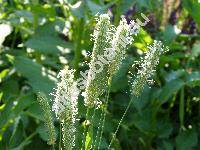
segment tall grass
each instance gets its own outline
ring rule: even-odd
[[[126,20],[122,18],[118,27],[115,27],[111,24],[109,15],[103,14],[98,16],[97,23],[95,27],[93,36],[94,44],[92,55],[86,82],[86,88],[83,94],[87,114],[84,123],[84,127],[81,146],[82,149],[100,149],[104,129],[107,107],[108,109],[110,88],[113,76],[118,70],[123,61],[126,57],[126,49],[133,41],[131,30],[131,26],[127,24]],[[74,70],[70,70],[67,66],[58,74],[59,81],[55,91],[52,109],[55,113],[58,120],[62,126],[62,130],[60,131],[62,134],[63,148],[67,150],[76,149],[80,149],[76,144],[76,137],[75,137],[77,129],[76,123],[78,118],[78,99],[79,91],[77,82],[74,79]],[[153,44],[148,46],[148,50],[145,56],[141,58],[138,64],[138,73],[130,80],[131,86],[130,90],[132,95],[131,97],[139,96],[141,93],[145,84],[149,82],[154,73],[159,62],[160,56],[166,52],[166,49],[161,42],[154,41]],[[50,143],[55,143],[54,127],[49,104],[39,95],[40,103],[45,113],[48,128],[50,132]],[[116,131],[115,131],[108,147],[110,149],[122,122],[134,98],[132,98],[129,103],[118,124]],[[97,132],[94,128],[94,120],[97,109],[101,110]]]

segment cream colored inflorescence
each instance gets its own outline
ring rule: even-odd
[[[110,60],[109,55],[110,51],[104,51],[111,46],[112,34],[112,30],[113,30],[112,26],[110,22],[110,17],[106,14],[102,14],[104,15],[100,15],[96,25],[95,28],[93,36],[94,40],[94,45],[92,55],[92,59],[89,66],[90,69],[89,69],[87,77],[86,88],[84,95],[85,99],[85,104],[86,106],[91,107],[97,106],[102,102],[99,100],[99,96],[101,96],[105,91],[107,87],[108,77],[109,79],[108,68]],[[102,57],[102,56],[106,56],[107,57]]]
[[[78,101],[79,90],[78,90],[76,82],[74,80],[74,70],[69,70],[68,67],[65,67],[64,69],[59,72],[58,77],[60,80],[61,81],[57,83],[57,88],[55,89],[55,93],[51,94],[55,97],[52,109],[55,113],[57,118],[61,121],[63,134],[63,143],[66,149],[72,149],[75,143],[75,138],[76,126],[75,128],[77,114],[78,112]]]
[[[77,101],[79,93],[76,82],[74,80],[74,70],[69,70],[68,67],[65,67],[64,69],[60,71],[58,75],[58,79],[60,79],[60,82],[57,83],[57,86],[55,90],[55,93],[50,93],[55,97],[54,101],[53,106],[52,108],[55,113],[57,118],[61,120],[65,117],[67,111],[68,113],[68,114],[73,116],[74,115],[77,113]]]
[[[136,63],[139,64],[139,68],[137,68],[138,70],[136,77],[133,83],[130,84],[132,84],[131,93],[135,96],[139,96],[141,93],[143,89],[145,84],[148,83],[152,82],[152,80],[150,79],[154,73],[157,65],[158,65],[159,61],[161,55],[168,51],[168,47],[164,47],[164,46],[161,41],[157,41],[155,40],[153,44],[148,46],[148,50],[146,53],[145,57],[138,62]]]
[[[123,16],[122,18],[119,25],[116,29],[110,24],[110,18],[108,14],[104,14],[100,15],[93,35],[94,39],[94,46],[92,56],[92,60],[90,64],[90,70],[89,68],[87,79],[86,77],[87,82],[83,83],[86,85],[86,89],[83,95],[84,95],[85,99],[85,105],[89,107],[94,107],[94,105],[97,109],[102,102],[99,98],[105,91],[108,87],[109,81],[113,76],[119,68],[122,62],[126,55],[126,50],[127,48],[133,41],[132,35],[135,34],[135,35],[139,32],[140,26],[142,26],[146,25],[149,20],[148,19],[144,14],[141,14],[144,19],[145,19],[145,23],[143,23],[138,19],[137,18],[137,23],[133,21],[132,20],[130,25],[128,25],[126,20]],[[78,82],[78,86],[79,84],[81,82]]]

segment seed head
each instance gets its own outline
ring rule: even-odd
[[[51,109],[47,98],[45,94],[41,92],[39,92],[37,97],[38,97],[37,99],[40,105],[43,110],[44,114],[44,118],[45,124],[48,130],[48,144],[51,145],[55,144],[56,139],[56,135],[55,128],[53,122],[53,118],[51,113]]]
[[[155,72],[156,66],[158,65],[160,57],[163,54],[167,51],[168,51],[168,48],[163,46],[162,42],[161,41],[157,41],[155,40],[153,44],[149,46],[148,47],[148,52],[147,50],[146,54],[143,59],[140,60],[138,64],[139,64],[138,72],[137,73],[136,78],[132,84],[131,93],[135,96],[139,96],[141,93],[144,87],[144,85],[149,81],[153,82],[150,79],[153,75]]]
[[[119,68],[122,62],[126,55],[126,50],[129,44],[131,44],[133,41],[133,39],[131,35],[131,28],[127,23],[126,19],[123,16],[122,18],[119,25],[116,30],[116,32],[114,36],[112,41],[111,42],[112,48],[114,55],[113,59],[112,60],[109,67],[109,72],[112,77],[114,75]]]
[[[79,91],[74,80],[74,70],[69,70],[68,67],[65,67],[64,69],[60,71],[57,77],[61,80],[57,84],[55,91],[56,92],[51,94],[55,96],[53,106],[52,108],[56,115],[58,119],[62,120],[62,119],[66,117],[66,115],[69,115],[70,118],[74,119],[74,118],[77,113],[77,101],[79,93]]]
[[[94,45],[92,54],[92,58],[91,62],[89,66],[90,69],[89,69],[86,87],[85,94],[84,93],[85,101],[85,105],[89,107],[93,107],[98,105],[101,102],[97,99],[105,92],[105,90],[107,87],[107,83],[109,75],[108,74],[108,68],[109,60],[105,57],[104,53],[106,48],[108,48],[111,46],[112,32],[113,28],[110,22],[110,18],[108,14],[103,14],[98,17],[93,36],[94,38]]]
[[[62,123],[63,139],[63,143],[67,150],[68,149],[72,149],[72,148],[75,144],[75,136],[76,126],[75,128],[76,119],[78,111],[78,107],[77,107],[79,91],[76,83],[74,80],[74,70],[69,70],[68,67],[65,67],[64,69],[59,72],[58,77],[60,80],[61,81],[57,83],[57,87],[55,91],[55,94],[53,94],[55,97],[54,101],[53,108],[52,108],[55,113],[57,117],[61,122]]]

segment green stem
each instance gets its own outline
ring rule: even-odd
[[[55,145],[53,143],[52,147],[52,150],[55,150]]]
[[[100,129],[103,118],[104,111],[102,110],[100,117],[100,121],[99,121],[97,133],[95,138],[94,147],[93,146],[94,150],[96,148],[96,144],[98,137],[99,133],[101,129]]]
[[[184,127],[184,88],[182,88],[180,94],[180,98],[179,111],[179,116],[181,127],[181,128]]]
[[[111,146],[115,137],[116,137],[117,131],[118,133],[119,127],[120,127],[122,122],[130,107],[133,100],[133,98],[132,98],[129,103],[125,111],[124,112],[124,113],[120,120],[116,130],[114,134],[108,147],[109,150]]]
[[[101,143],[103,133],[105,124],[106,112],[106,110],[108,106],[109,97],[111,85],[111,78],[109,78],[108,83],[108,89],[106,97],[106,101],[105,108],[104,107],[105,111],[104,109],[103,120],[101,130],[100,137],[97,149],[99,150]]]
[[[86,117],[85,121],[84,122],[84,130],[83,134],[82,145],[81,150],[84,150],[82,149],[86,146],[84,146],[85,144],[86,134],[87,130],[86,129],[86,125],[89,115],[89,108],[87,108]]]
[[[26,142],[33,138],[37,133],[36,131],[34,132],[23,141]]]
[[[60,136],[59,141],[59,150],[63,149],[61,148],[62,146],[61,147],[62,143],[62,126],[60,122],[60,133],[59,138]]]
[[[96,107],[94,107],[94,111],[91,119],[91,126],[93,133],[94,131],[94,127],[95,119],[94,121],[96,112]],[[90,148],[91,150],[93,147],[93,142],[94,144],[93,139],[94,139],[92,134],[92,140]]]

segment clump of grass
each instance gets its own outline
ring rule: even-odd
[[[98,17],[93,36],[94,40],[94,44],[91,61],[89,68],[88,75],[86,83],[86,88],[84,94],[84,98],[85,106],[87,107],[86,122],[89,121],[89,127],[88,132],[85,127],[84,130],[82,144],[82,150],[85,146],[85,149],[99,149],[101,142],[104,127],[106,112],[105,114],[108,103],[111,81],[113,76],[118,70],[123,60],[126,56],[126,49],[133,41],[131,30],[131,26],[127,24],[125,18],[122,18],[118,27],[116,29],[111,25],[110,18],[107,14],[103,14]],[[74,70],[70,70],[67,66],[59,72],[58,77],[59,81],[55,89],[53,104],[52,109],[55,113],[57,118],[60,122],[62,127],[62,137],[64,149],[69,150],[75,148],[75,141],[76,125],[78,110],[78,96],[80,91],[77,86],[78,85],[74,78]],[[165,53],[168,49],[163,46],[162,42],[155,41],[152,45],[148,46],[148,50],[145,55],[138,63],[138,71],[135,78],[131,78],[134,79],[133,83],[131,79],[131,93],[135,98],[141,94],[145,84],[149,82],[155,71],[157,65],[158,65],[160,56]],[[96,138],[93,142],[93,120],[95,115],[95,110],[99,108],[103,102],[98,99],[106,92],[106,102],[104,103],[104,107],[100,117],[98,130],[96,134]],[[49,130],[50,136],[54,137],[55,131],[53,127],[51,113],[49,104],[45,102],[43,96],[39,96],[39,99],[42,99],[41,104],[45,112],[47,122]],[[133,97],[129,103],[120,121],[108,147],[108,149],[110,148],[114,139],[125,116],[133,100]],[[55,138],[50,139],[50,143],[55,143]],[[89,110],[94,110],[92,114]],[[85,138],[90,135],[92,137]],[[92,131],[92,133],[87,133]]]

